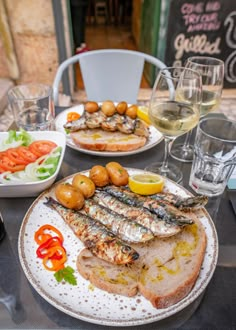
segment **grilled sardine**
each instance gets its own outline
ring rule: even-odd
[[[194,223],[194,221],[186,216],[186,215],[175,207],[169,204],[159,201],[153,199],[149,197],[139,195],[134,193],[130,191],[119,187],[113,186],[108,186],[103,188],[106,192],[115,197],[124,203],[133,206],[141,208],[148,209],[152,213],[156,214],[160,218],[169,223],[173,223],[180,226]]]
[[[139,224],[131,219],[125,217],[113,211],[102,205],[101,205],[90,199],[85,200],[84,210],[86,214],[94,219],[99,221],[111,230],[115,234],[123,240],[134,243],[146,242],[154,238],[154,236],[150,229]]]
[[[128,264],[132,263],[139,258],[139,254],[131,247],[120,240],[110,231],[103,225],[99,222],[84,214],[75,210],[68,209],[63,206],[51,197],[50,196],[45,204],[54,209],[59,213],[67,224],[68,224],[75,234],[94,255],[102,259],[115,264]]]
[[[184,198],[171,193],[166,193],[165,192],[149,196],[153,199],[164,202],[168,203],[176,207],[180,210],[185,211],[189,211],[203,207],[207,204],[208,200],[208,197],[203,195],[188,197]]]
[[[98,203],[118,213],[119,214],[129,218],[141,225],[151,230],[155,237],[168,237],[176,234],[181,231],[181,227],[173,223],[168,223],[158,218],[155,214],[151,214],[148,210],[142,209],[136,207],[128,206],[127,204],[123,203],[114,197],[102,190],[97,190],[95,194],[92,198],[94,200]]]
[[[106,131],[119,131],[126,134],[134,134],[138,136],[142,136],[149,137],[149,129],[147,125],[138,118],[132,119],[128,116],[116,113],[112,116],[109,117],[104,115],[104,113],[100,110],[93,113],[88,113],[86,110],[83,114],[77,121],[67,122],[63,127],[69,131],[74,132],[80,130],[96,128],[100,128]]]

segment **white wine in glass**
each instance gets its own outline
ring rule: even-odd
[[[223,87],[224,73],[224,64],[222,60],[210,57],[202,56],[195,56],[187,59],[186,66],[184,67],[192,69],[196,71],[201,75],[202,79],[202,100],[200,110],[200,116],[201,118],[205,116],[210,112],[214,111],[218,109],[221,98],[222,91]],[[191,162],[193,159],[193,147],[190,143],[191,133],[193,132],[189,132],[186,137],[184,143],[180,144],[174,144],[171,149],[171,156],[176,159],[185,162]]]
[[[152,124],[155,127],[163,134],[165,142],[165,154],[163,163],[158,163],[152,164],[145,168],[147,170],[167,177],[177,182],[181,181],[182,178],[182,174],[179,168],[173,164],[168,164],[169,146],[171,142],[173,142],[176,137],[186,133],[198,124],[200,114],[199,111],[201,99],[201,77],[198,72],[184,67],[172,68],[168,68],[162,69],[156,79],[151,96],[149,107],[149,117]]]

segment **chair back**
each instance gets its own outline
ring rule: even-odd
[[[79,62],[81,71],[88,100],[99,101],[111,100],[119,102],[124,100],[129,103],[136,103],[141,82],[145,61],[153,65],[158,69],[166,67],[165,64],[155,57],[141,52],[135,51],[115,49],[106,49],[104,50],[100,50],[90,51],[76,55],[64,61],[58,68],[53,84],[54,98],[55,105],[58,105],[58,99],[59,85],[63,74],[69,65]]]

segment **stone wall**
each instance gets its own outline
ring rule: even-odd
[[[5,47],[3,40],[4,35],[0,33],[0,78],[3,77],[12,78],[18,84],[33,82],[39,82],[51,85],[53,81],[58,64],[58,53],[55,30],[53,9],[51,0],[0,0],[5,9],[7,22],[10,30],[13,43],[13,51],[15,55],[19,74],[17,78],[12,77],[6,64],[7,62],[7,56]]]

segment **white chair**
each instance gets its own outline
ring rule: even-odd
[[[165,64],[155,57],[141,52],[128,50],[112,49],[104,49],[85,52],[74,56],[61,63],[57,71],[53,84],[54,101],[56,106],[58,103],[59,86],[64,72],[70,65],[79,62],[86,93],[88,101],[89,100],[97,101],[112,100],[119,102],[124,100],[129,103],[136,103],[142,77],[145,61],[155,66],[156,70],[166,67]]]

